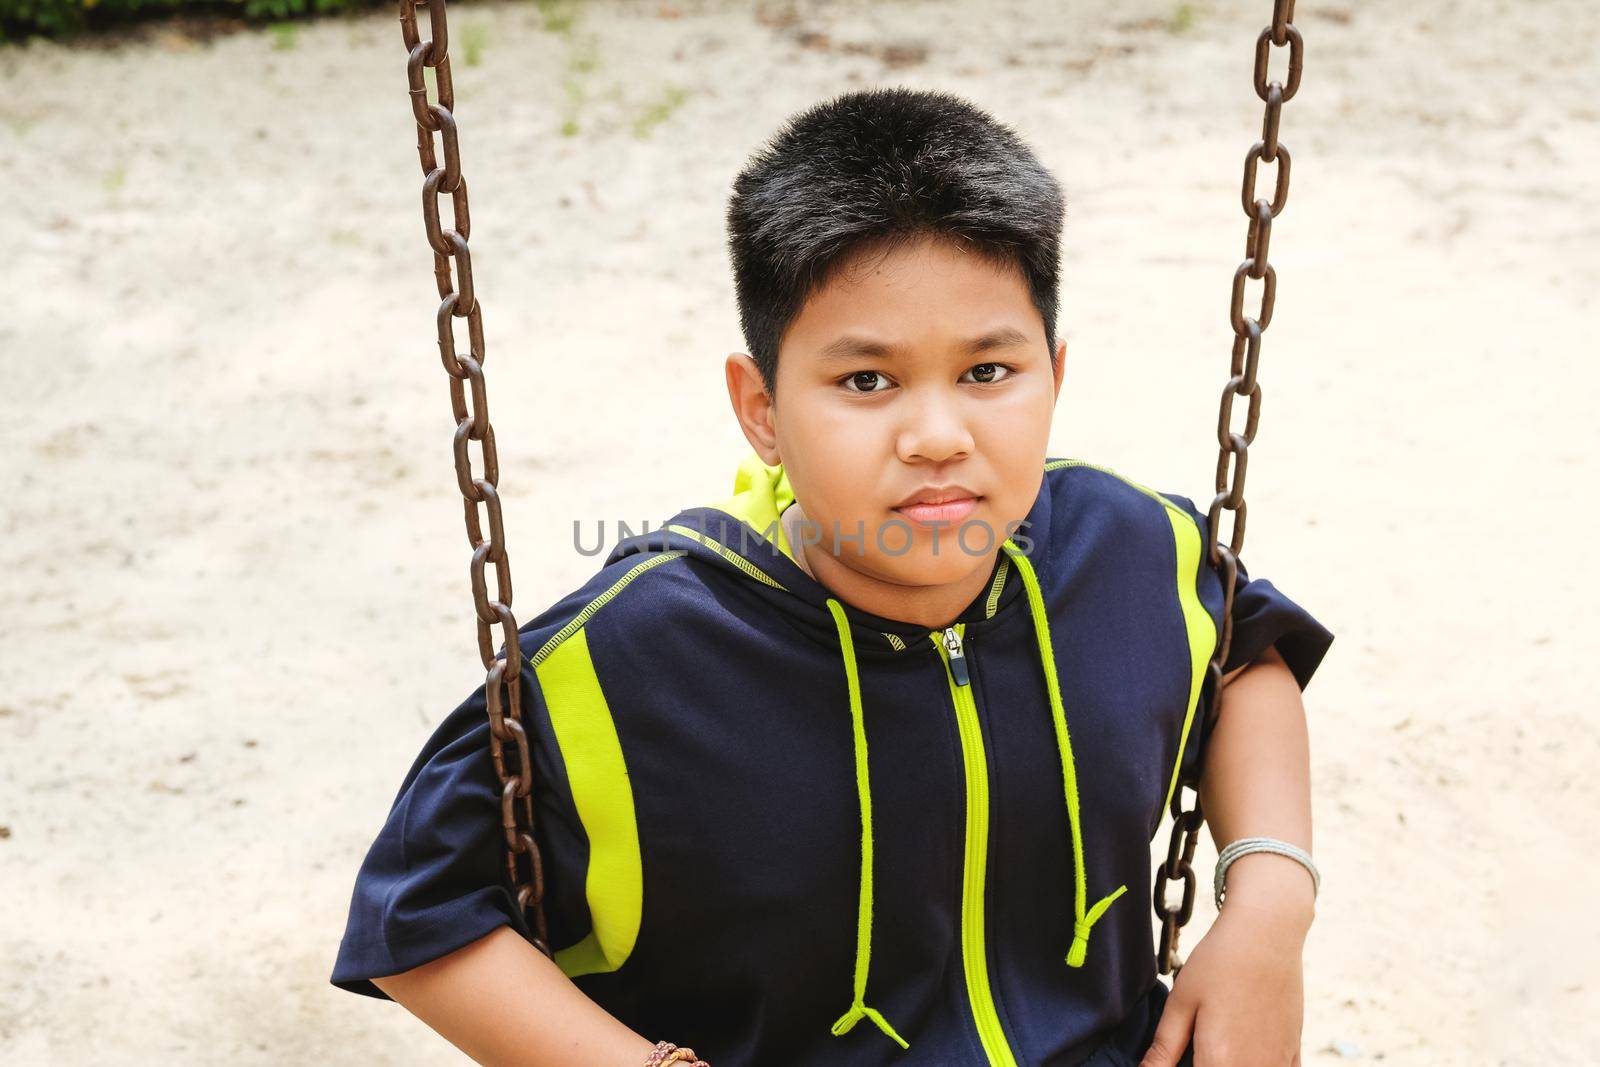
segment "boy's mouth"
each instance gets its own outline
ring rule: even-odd
[[[959,523],[974,511],[983,497],[961,486],[949,486],[940,488],[926,487],[891,509],[914,522],[923,525]]]

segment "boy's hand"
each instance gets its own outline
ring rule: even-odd
[[[1295,877],[1310,886],[1297,864],[1294,871],[1271,870],[1271,882],[1286,874],[1290,876],[1282,886],[1291,896],[1248,895],[1230,890],[1217,919],[1178,972],[1153,1039],[1139,1067],[1175,1067],[1192,1038],[1195,1067],[1299,1067],[1304,1003],[1302,949],[1310,923],[1310,909],[1291,893]],[[1241,857],[1232,872],[1257,855]]]

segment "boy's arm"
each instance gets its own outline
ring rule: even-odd
[[[1303,1018],[1302,950],[1313,916],[1313,886],[1309,871],[1291,858],[1269,853],[1249,853],[1229,866],[1223,910],[1178,974],[1141,1067],[1174,1067],[1192,1043],[1195,1067],[1298,1067]],[[1207,742],[1199,791],[1201,805],[1218,847],[1245,836],[1274,836],[1311,851],[1311,826],[1308,737],[1298,681],[1275,647],[1269,646],[1251,662],[1225,676],[1221,713]]]
[[[1270,645],[1258,658],[1226,675],[1221,713],[1209,737],[1199,791],[1201,804],[1217,849],[1248,835],[1281,838],[1311,853],[1312,837],[1308,733],[1300,687],[1278,651]],[[1313,919],[1314,890],[1309,872],[1298,861],[1277,854],[1258,852],[1239,857],[1227,869],[1226,905],[1272,913],[1284,929],[1303,938]]]
[[[654,1046],[594,1003],[549,959],[509,926],[502,926],[482,938],[437,959],[397,975],[372,979],[376,986],[480,1064],[516,1064],[522,1067],[568,1067],[574,1063],[599,1067],[640,1067]]]

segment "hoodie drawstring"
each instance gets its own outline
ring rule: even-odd
[[[1081,967],[1085,961],[1089,936],[1092,926],[1127,888],[1125,884],[1086,910],[1086,871],[1083,850],[1075,764],[1060,691],[1044,602],[1034,570],[1026,555],[1008,539],[1003,545],[1021,575],[1026,591],[1042,668],[1045,676],[1062,766],[1067,812],[1072,841],[1075,878],[1074,934],[1066,959],[1068,966]]]
[[[853,998],[849,1009],[832,1024],[831,1031],[836,1037],[848,1033],[862,1017],[868,1018],[905,1050],[910,1046],[877,1010],[865,1005],[864,998],[870,964],[873,884],[873,862],[868,754],[856,661],[848,621],[839,602],[830,597],[826,603],[834,618],[838,631],[847,680],[854,741],[854,757],[862,833],[856,957],[854,973]]]

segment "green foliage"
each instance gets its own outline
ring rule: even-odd
[[[545,31],[563,36],[571,32],[576,22],[578,13],[575,4],[570,0],[535,0],[535,4],[540,13]]]
[[[470,67],[475,67],[479,65],[483,51],[487,44],[488,38],[487,29],[482,23],[470,22],[464,25],[462,33],[462,40],[465,64]]]
[[[374,7],[392,0],[0,0],[0,42],[20,40],[32,36],[69,37],[89,29],[103,28],[134,20],[178,14],[239,16],[251,21],[276,22],[306,16],[335,14],[344,11]]]
[[[580,131],[579,114],[589,95],[589,80],[599,66],[598,46],[597,39],[591,35],[574,35],[568,42],[566,67],[561,80],[565,98],[560,133],[565,137],[575,137]]]
[[[366,5],[350,0],[243,0],[242,6],[245,17],[252,20],[282,20],[304,15],[319,15],[332,14]]]
[[[632,129],[635,137],[644,138],[682,106],[689,96],[687,89],[674,85],[669,85],[659,100],[651,104],[634,120]]]

